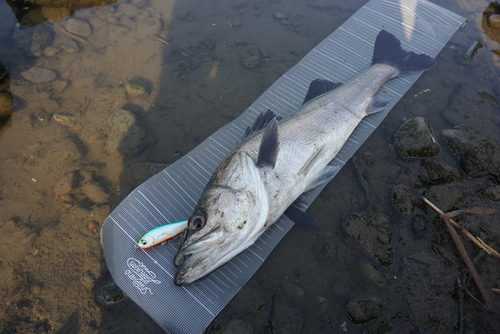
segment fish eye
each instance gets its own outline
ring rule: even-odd
[[[198,213],[191,217],[191,218],[188,223],[188,225],[189,229],[194,230],[198,230],[202,228],[205,224],[206,220],[205,215],[204,213]]]
[[[142,245],[146,245],[147,243],[147,241],[145,240],[143,240],[141,241]]]

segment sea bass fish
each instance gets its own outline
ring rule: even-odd
[[[363,118],[385,108],[387,101],[373,98],[376,92],[391,78],[417,73],[431,69],[436,61],[428,55],[402,50],[400,40],[383,29],[376,38],[371,67],[347,83],[343,84],[320,80],[313,81],[302,106],[286,118],[278,120],[271,111],[259,116],[253,127],[248,129],[243,139],[229,154],[216,169],[188,222],[184,238],[174,260],[178,268],[175,280],[176,285],[189,284],[203,277],[229,261],[250,246],[284,213],[297,224],[316,230],[315,220],[296,206],[294,202],[301,194],[328,182],[335,176],[339,168],[328,165],[338,153]]]

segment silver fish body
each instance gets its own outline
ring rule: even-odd
[[[347,83],[331,91],[325,93],[304,104],[291,115],[281,120],[277,125],[277,153],[275,162],[258,165],[261,144],[270,125],[246,138],[232,151],[215,171],[188,223],[187,233],[174,262],[179,266],[174,282],[179,285],[188,284],[206,275],[227,262],[254,243],[266,229],[274,223],[300,195],[331,179],[337,171],[328,165],[334,158],[364,117],[371,113],[382,109],[372,102],[374,94],[389,80],[398,75],[420,72],[424,66],[405,72],[399,63],[392,64],[376,61],[377,44],[383,43],[377,39],[374,56],[374,65]],[[410,54],[419,57],[425,57],[425,71],[434,65],[432,57]],[[400,49],[399,41],[389,34],[392,39],[396,40]],[[409,60],[416,62],[415,58]]]

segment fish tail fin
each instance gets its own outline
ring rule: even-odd
[[[411,51],[406,51],[401,48],[401,42],[392,34],[384,30],[381,30],[376,39],[372,61],[372,65],[379,64],[379,63],[388,65],[394,67],[399,71],[398,76],[403,76],[422,72],[431,69],[436,63],[435,59],[425,54],[417,54]]]

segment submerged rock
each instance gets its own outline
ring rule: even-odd
[[[30,49],[32,53],[38,57],[42,55],[45,48],[51,45],[54,39],[52,31],[46,26],[42,25],[38,25],[35,29],[32,38],[31,47]]]
[[[73,163],[79,160],[82,156],[79,150],[74,142],[69,138],[65,138],[58,141],[51,146],[48,150],[43,160],[43,165],[49,169],[53,169],[63,171],[68,171],[75,170]]]
[[[436,160],[426,159],[421,159],[420,166],[420,170],[423,176],[427,178],[434,183],[446,183],[463,180],[463,176],[460,171],[456,168]]]
[[[353,300],[348,303],[347,310],[351,321],[356,324],[363,324],[364,329],[363,333],[376,334],[381,334],[386,333],[392,330],[392,327],[386,319],[382,309],[382,304],[377,298],[368,298],[370,299],[358,300]]]
[[[482,189],[482,193],[491,200],[495,202],[500,202],[500,186],[498,185],[491,185],[486,188]]]
[[[92,181],[90,181],[81,186],[82,191],[85,196],[93,202],[97,204],[103,204],[107,202],[108,202],[111,197],[109,193],[97,183]]]
[[[95,297],[97,302],[102,305],[107,305],[114,304],[120,301],[124,298],[124,294],[122,290],[113,282],[112,282],[105,285],[98,289]]]
[[[424,117],[416,117],[406,122],[400,129],[396,135],[396,146],[401,155],[406,158],[411,157],[434,157],[439,154],[440,148],[434,138],[429,122]]]
[[[92,32],[89,24],[85,21],[84,20],[71,18],[66,22],[65,26],[68,31],[76,35],[84,37],[88,37],[91,36]]]
[[[485,176],[490,174],[496,177],[500,177],[500,146],[490,138],[483,138],[478,131],[471,127],[461,126],[454,129],[443,131],[442,135],[454,154],[458,158],[462,168],[468,176],[473,178]]]
[[[251,69],[257,68],[260,64],[260,58],[256,56],[251,56],[243,59],[243,64],[246,68]]]
[[[121,109],[117,109],[111,117],[109,123],[112,128],[112,133],[108,137],[106,144],[106,150],[113,152],[117,152],[125,156],[131,156],[136,155],[143,151],[148,146],[154,144],[154,140],[138,123],[134,114],[129,111]]]
[[[399,185],[394,188],[393,193],[393,203],[400,212],[405,213],[413,213],[414,208],[415,204],[409,192],[406,188],[406,187],[402,185]]]
[[[22,72],[21,75],[23,78],[29,81],[36,83],[40,83],[47,82],[52,80],[56,77],[56,73],[48,69],[43,68],[36,66],[35,66],[27,70]]]
[[[381,212],[373,212],[367,211],[365,212],[353,214],[349,219],[345,226],[345,230],[359,241],[376,260],[383,266],[390,266],[393,262],[393,249],[391,245],[392,230],[390,226],[390,218]]]
[[[456,207],[460,207],[465,201],[469,196],[471,192],[469,185],[462,183],[450,183],[446,184],[435,185],[431,186],[424,196],[427,198],[439,208],[443,211],[446,212]]]
[[[148,93],[149,89],[148,90],[147,84],[144,79],[139,78],[135,78],[126,82],[124,86],[128,95],[136,97],[142,96]]]
[[[55,114],[51,117],[53,117],[53,119],[62,125],[69,127],[74,127],[76,124],[76,119],[73,115],[65,114]]]
[[[347,307],[347,311],[350,317],[351,321],[355,324],[361,324],[366,322],[377,317],[382,311],[382,304],[377,298],[373,298],[366,299],[352,300],[348,303]]]

